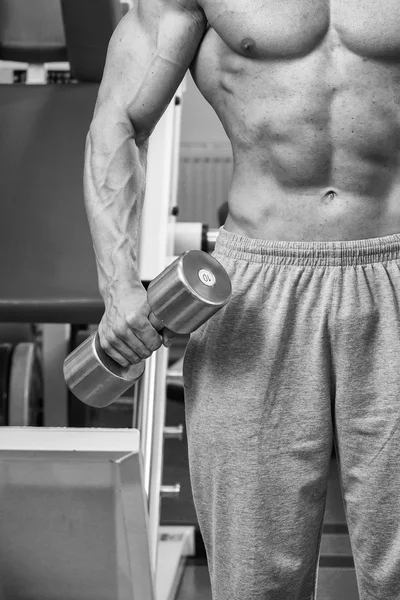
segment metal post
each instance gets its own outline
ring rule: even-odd
[[[68,392],[63,375],[63,364],[68,352],[70,335],[70,325],[62,324],[44,324],[42,328],[43,379],[44,391],[44,425],[47,427],[64,427],[68,426]]]
[[[156,572],[157,564],[158,532],[160,513],[160,496],[162,480],[163,466],[164,431],[166,407],[166,375],[168,363],[168,349],[163,346],[146,361],[146,368],[140,383],[140,389],[138,393],[138,421],[141,438],[141,450],[143,458],[143,486],[148,499],[149,519],[149,536],[152,566]]]
[[[143,484],[146,495],[149,497],[150,487],[150,476],[153,432],[155,387],[155,380],[156,356],[153,354],[146,362],[146,367],[143,375],[140,381],[140,391],[138,396],[139,410],[139,429],[141,437],[141,451],[143,458]]]
[[[152,448],[150,466],[149,505],[149,535],[151,547],[151,557],[155,572],[157,569],[158,541],[158,532],[160,517],[161,491],[163,468],[164,432],[166,409],[166,378],[168,362],[168,349],[162,346],[155,355],[156,363],[154,385],[154,406],[153,425]]]

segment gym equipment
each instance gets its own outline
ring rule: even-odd
[[[206,224],[198,222],[176,222],[174,226],[174,254],[177,256],[189,249],[198,249],[210,253],[214,251],[216,240],[220,230],[211,228]]]
[[[0,426],[17,426],[21,427],[42,425],[43,391],[40,362],[37,353],[35,344],[31,342],[23,342],[18,344],[4,343],[0,344]]]
[[[109,41],[116,26],[130,7],[118,0],[61,0],[63,21],[68,51],[68,58],[73,75],[80,81],[91,82],[101,82]],[[93,26],[94,17],[97,25]]]
[[[41,370],[35,344],[33,343],[20,343],[14,349],[11,361],[11,366],[9,382],[8,409],[8,426],[38,426],[42,424],[42,408],[43,399]]]
[[[184,401],[183,369],[183,356],[170,366],[167,373],[167,378],[166,382],[167,386],[167,397],[170,399]]]
[[[227,303],[231,295],[231,283],[226,271],[218,261],[202,251],[192,250],[181,255],[151,282],[147,290],[148,302],[152,311],[148,318],[158,331],[166,328],[176,334],[187,334],[193,332]],[[96,331],[67,357],[64,364],[64,374],[66,383],[75,396],[87,404],[97,408],[108,406],[134,384],[143,374],[145,361],[123,368],[109,357],[100,346],[98,334]]]
[[[79,83],[75,85],[27,86],[0,85],[0,160],[3,191],[0,225],[0,268],[2,279],[0,298],[0,322],[41,323],[41,349],[43,357],[44,427],[37,430],[39,446],[50,428],[68,426],[68,395],[63,376],[63,364],[70,347],[70,324],[98,324],[105,309],[99,293],[94,257],[82,197],[82,159],[86,135],[97,96],[98,85]],[[163,488],[163,439],[172,432],[165,429],[166,384],[169,350],[163,346],[146,361],[146,369],[132,391],[137,397],[141,463],[140,477],[135,475],[134,487],[146,501],[145,525],[150,551],[150,563],[154,578],[157,600],[172,600],[184,570],[186,557],[194,554],[195,528],[191,525],[161,527],[160,522],[160,505]],[[145,286],[178,257],[174,252],[176,191],[179,159],[179,138],[182,86],[158,123],[149,142],[145,199],[142,213],[138,253],[140,277]],[[14,452],[17,438],[28,443],[31,433],[31,427],[4,428],[0,441],[7,452]],[[28,574],[22,570],[17,551],[13,555],[15,568],[8,573],[8,583],[13,576],[17,581]],[[111,536],[104,539],[104,549],[114,556],[117,566],[124,570],[124,554],[113,555],[112,540]],[[102,489],[84,497],[92,511],[102,503]],[[35,484],[39,470],[34,472],[31,486],[26,488],[26,501],[30,504],[38,490]],[[33,572],[27,590],[41,585],[42,571]],[[97,430],[87,431],[80,428],[79,434],[90,446]],[[10,545],[0,535],[0,554],[12,555]],[[85,555],[77,548],[75,555],[83,561],[93,547],[91,542]],[[136,557],[141,567],[148,559],[139,550]],[[188,248],[200,248],[197,239],[187,240]],[[126,533],[128,540],[136,527],[130,520]],[[53,488],[56,493],[64,482],[58,478]],[[42,530],[47,532],[47,516],[43,514]],[[117,439],[124,435],[119,428],[113,432]],[[139,518],[133,506],[128,515]],[[62,445],[62,435],[57,435],[56,444]],[[74,453],[71,468],[79,457]],[[72,508],[68,508],[67,517],[73,516]],[[89,586],[83,584],[82,588],[90,594]],[[23,535],[25,528],[19,527],[19,534]],[[60,592],[55,575],[54,586]],[[43,469],[50,464],[43,460]],[[3,508],[7,499],[2,495]],[[68,141],[60,145],[60,138]],[[56,535],[50,541],[57,543]],[[142,542],[137,538],[138,549]]]
[[[0,61],[19,61],[23,63],[42,63],[56,61],[64,61],[68,60],[62,19],[60,2],[52,0],[32,0],[28,2],[24,0],[0,0],[0,13],[2,17],[2,23],[0,39]]]
[[[82,159],[86,137],[98,91],[97,85],[79,83],[75,85],[26,86],[0,85],[0,160],[3,191],[0,225],[0,268],[3,277],[0,295],[0,322],[40,323],[42,331],[41,348],[43,357],[44,425],[39,431],[68,425],[68,394],[63,375],[63,363],[70,349],[70,324],[98,324],[104,311],[104,305],[99,294],[95,261],[83,203],[82,176]],[[184,568],[186,556],[194,553],[194,526],[170,527],[171,536],[160,525],[161,490],[163,483],[163,458],[167,371],[169,350],[163,346],[146,361],[145,373],[134,388],[137,398],[142,474],[135,484],[147,500],[146,525],[150,548],[150,560],[157,586],[164,594],[156,599],[167,598],[179,583]],[[140,279],[146,285],[176,258],[173,244],[175,219],[172,210],[176,203],[176,186],[179,157],[179,127],[182,104],[180,100],[181,88],[157,125],[149,142],[146,183],[146,196],[142,213],[138,254]],[[20,436],[29,436],[29,428],[21,428]],[[41,133],[41,124],[45,124],[45,135]],[[19,569],[13,573],[18,577],[22,574]],[[13,225],[19,223],[17,234]],[[4,551],[0,538],[0,553]],[[60,145],[60,138],[68,141]],[[104,542],[106,548],[111,539]]]
[[[146,528],[146,501],[140,485],[141,473],[139,431],[130,429],[114,430],[103,429],[29,428],[5,427],[0,436],[0,495],[2,499],[2,511],[8,517],[0,519],[0,595],[2,600],[47,598],[67,600],[121,600],[126,599],[155,600],[153,574],[149,559],[150,551]],[[167,598],[163,593],[157,599]]]
[[[13,349],[13,345],[8,343],[2,343],[0,346],[0,426],[8,425],[8,408],[9,400],[8,402],[9,388],[9,376]]]

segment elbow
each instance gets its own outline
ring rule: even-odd
[[[135,140],[138,145],[146,142],[152,134],[157,124],[168,107],[169,97],[167,100],[161,96],[159,90],[152,89],[145,85],[146,90],[139,90],[137,94],[132,94],[132,98],[127,102],[124,108],[125,115],[129,120],[134,136]]]
[[[99,97],[86,139],[86,145],[93,143],[100,147],[104,145],[108,147],[111,140],[133,139],[137,146],[143,146],[148,140],[154,129],[154,121],[148,115],[146,110],[138,111],[136,107],[128,106],[123,106],[122,103],[116,103],[115,98],[107,98],[106,102],[103,98]]]
[[[147,143],[155,127],[154,121],[145,117],[144,115],[139,115],[131,110],[128,110],[128,117],[133,137],[137,146],[141,146]]]
[[[153,130],[133,127],[134,134],[133,137],[135,141],[135,144],[139,147],[141,147],[147,144]]]

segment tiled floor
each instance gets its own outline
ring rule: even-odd
[[[358,600],[358,594],[354,571],[349,569],[331,569],[324,567],[319,570],[317,600]],[[207,566],[203,564],[189,564],[186,568],[179,592],[176,600],[212,600],[210,583]]]
[[[187,565],[178,595],[176,600],[212,600],[210,582],[207,566],[198,561],[197,565],[195,562]]]

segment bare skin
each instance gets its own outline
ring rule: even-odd
[[[234,171],[226,229],[246,236],[271,240],[310,241],[352,240],[400,233],[400,6],[397,0],[388,0],[382,5],[372,0],[177,0],[140,0],[119,26],[111,40],[104,77],[88,139],[85,167],[85,200],[98,264],[99,284],[107,308],[99,329],[102,347],[123,366],[149,356],[164,341],[147,320],[150,311],[138,273],[136,259],[136,242],[143,199],[147,140],[187,70],[191,69],[196,84],[218,115],[231,142],[234,156]]]
[[[191,70],[199,88],[218,114],[232,143],[235,160],[235,171],[229,204],[230,212],[226,225],[228,230],[253,237],[277,240],[310,241],[348,240],[382,236],[400,231],[400,4],[395,0],[390,0],[381,5],[373,0],[317,0],[232,0],[221,2],[201,0],[210,25]]]

